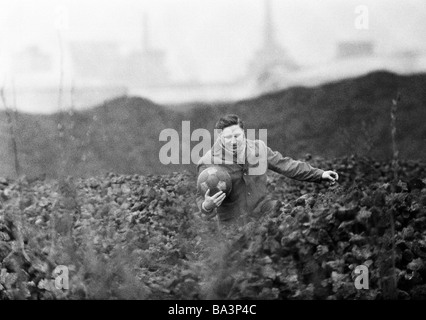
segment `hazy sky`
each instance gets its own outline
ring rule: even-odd
[[[62,31],[65,41],[80,40],[116,40],[129,49],[141,47],[143,12],[149,16],[151,46],[166,51],[167,65],[174,80],[196,78],[204,81],[227,80],[243,75],[246,71],[247,64],[261,44],[264,13],[264,0],[35,0],[0,0],[0,56],[6,64],[7,57],[28,45],[40,45],[56,49],[58,42],[56,25],[60,15],[69,23]],[[376,41],[378,53],[389,53],[404,49],[418,49],[426,53],[426,0],[272,0],[274,21],[277,39],[280,43],[300,65],[315,65],[332,59],[335,54],[335,45],[337,40],[368,39]],[[369,30],[358,30],[354,27],[356,17],[355,8],[360,5],[366,5],[369,11]]]

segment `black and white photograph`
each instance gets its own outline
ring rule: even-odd
[[[0,300],[128,300],[165,302],[155,305],[155,315],[180,318],[233,316],[260,317],[266,316],[265,300],[271,300],[280,310],[293,300],[426,300],[426,8],[424,0],[0,0]]]

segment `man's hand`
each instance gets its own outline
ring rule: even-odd
[[[338,174],[336,172],[332,171],[324,171],[322,175],[322,179],[325,180],[330,181],[332,185],[333,184],[338,180]]]
[[[210,190],[211,189],[208,189],[205,194],[205,199],[203,203],[204,207],[207,211],[210,211],[215,208],[220,206],[225,198],[226,196],[226,194],[222,191],[217,192],[216,194],[211,197],[209,196]]]

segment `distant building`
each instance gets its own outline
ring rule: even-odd
[[[68,45],[64,44],[62,54],[55,48],[44,47],[43,51],[37,46],[30,46],[11,57],[10,81],[7,85],[6,95],[7,101],[15,101],[18,109],[29,112],[48,113],[67,109],[73,107],[79,109],[90,107],[109,99],[127,94],[127,88],[114,80],[114,70],[119,60],[118,47],[115,43],[93,42],[75,42]]]
[[[405,49],[397,51],[392,54],[391,53],[391,58],[398,61],[399,72],[410,73],[416,72],[419,68],[420,67],[419,62],[421,58],[421,53],[419,50],[412,48],[414,49]]]
[[[13,72],[17,74],[45,73],[51,71],[53,66],[52,60],[50,56],[46,53],[42,51],[39,47],[34,45],[26,48],[17,54],[13,58]]]
[[[149,41],[149,30],[147,17],[145,15],[143,22],[142,50],[135,50],[127,54],[121,54],[118,44],[114,42],[101,42],[97,41],[83,42],[73,42],[70,46],[72,66],[77,78],[84,80],[92,80],[109,84],[113,83],[128,86],[153,86],[166,85],[168,82],[168,75],[165,65],[165,52],[151,48]]]
[[[147,14],[143,16],[143,22],[142,50],[138,50],[133,52],[125,58],[123,66],[123,71],[129,83],[135,86],[160,86],[169,84],[168,73],[165,66],[165,59],[166,55],[164,51],[152,48],[149,39],[149,27]]]
[[[100,82],[117,82],[116,75],[120,66],[121,58],[117,43],[111,42],[89,41],[80,41],[76,42],[71,42],[69,47],[71,59],[71,65],[74,74],[77,80],[92,80]]]
[[[373,41],[341,41],[337,43],[337,50],[336,59],[344,59],[356,57],[372,57],[375,53],[375,47]]]
[[[268,91],[276,89],[283,85],[283,81],[292,73],[297,71],[301,68],[298,65],[278,43],[275,36],[275,31],[272,16],[271,0],[265,0],[265,16],[263,34],[263,43],[261,48],[256,52],[254,57],[249,66],[249,74],[252,78],[254,75],[256,84],[261,91]]]

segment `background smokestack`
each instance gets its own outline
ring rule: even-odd
[[[149,21],[148,14],[146,13],[143,14],[142,23],[142,50],[146,52],[147,52],[150,50],[149,39]]]
[[[264,1],[265,11],[265,15],[264,36],[264,48],[272,48],[276,46],[274,28],[272,16],[272,5],[271,0],[266,0]]]

